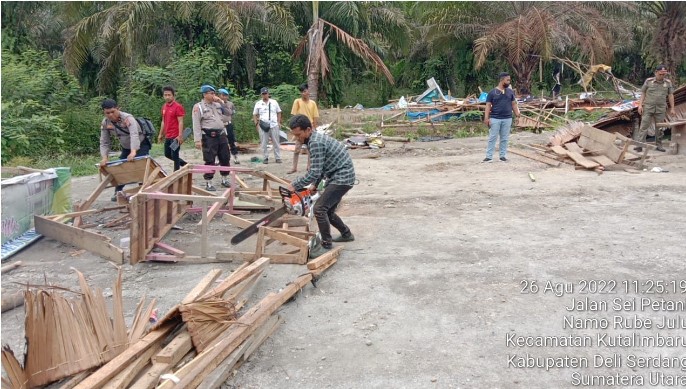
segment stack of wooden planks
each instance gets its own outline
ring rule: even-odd
[[[568,129],[551,137],[551,142],[548,146],[534,145],[530,146],[533,151],[511,148],[509,152],[553,166],[558,166],[562,163],[572,164],[581,169],[601,171],[618,167],[622,169],[630,167],[642,168],[648,156],[648,151],[655,148],[655,146],[635,141],[617,133],[610,133],[588,125],[584,125],[579,128]],[[642,147],[641,155],[634,151],[634,147]]]

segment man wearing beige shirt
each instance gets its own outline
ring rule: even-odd
[[[310,120],[313,129],[316,129],[318,124],[319,116],[318,108],[316,102],[309,98],[310,95],[307,83],[300,85],[298,88],[301,94],[301,98],[295,99],[292,107],[291,114],[294,116],[300,114],[307,116]],[[296,139],[293,162],[293,166],[291,170],[286,173],[290,174],[297,172],[298,161],[302,148],[303,144]],[[309,167],[309,151],[308,153],[308,169]]]

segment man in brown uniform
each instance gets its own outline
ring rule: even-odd
[[[668,74],[668,72],[665,65],[657,65],[655,73],[655,77],[647,78],[641,89],[642,92],[638,107],[638,111],[642,118],[638,134],[636,140],[640,142],[645,142],[646,137],[648,130],[653,123],[655,124],[655,135],[657,151],[666,151],[662,146],[662,139],[663,133],[662,128],[658,128],[657,123],[664,122],[667,105],[667,99],[669,99],[670,111],[670,116],[675,116],[675,106],[672,82],[664,77]],[[638,152],[642,152],[642,147],[638,147],[633,150]]]

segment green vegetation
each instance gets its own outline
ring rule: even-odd
[[[91,157],[97,159],[102,99],[115,98],[125,112],[150,118],[159,128],[162,85],[173,85],[187,113],[185,125],[191,126],[192,105],[200,99],[199,86],[206,83],[230,89],[237,112],[235,119],[238,141],[255,141],[257,136],[250,118],[260,87],[268,86],[288,118],[292,101],[299,95],[296,86],[307,80],[321,108],[361,104],[366,107],[381,107],[391,100],[425,91],[425,80],[434,77],[446,93],[460,97],[473,96],[494,86],[497,72],[511,71],[515,88],[546,94],[553,88],[552,73],[558,56],[585,63],[605,63],[612,66],[614,75],[639,86],[658,62],[667,64],[677,85],[686,73],[686,2],[590,2],[582,3],[514,2],[506,7],[496,2],[187,2],[2,2],[2,104],[1,163],[31,162],[35,166],[50,162],[71,163],[75,170],[88,172]],[[459,137],[482,134],[481,112],[473,111],[451,120],[441,129]],[[566,68],[561,79],[566,93],[577,89],[578,75]],[[569,117],[590,122],[602,113],[572,111]],[[354,125],[368,132],[377,131],[376,120]]]

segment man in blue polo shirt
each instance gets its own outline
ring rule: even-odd
[[[512,79],[508,73],[504,72],[499,74],[499,82],[497,86],[489,92],[486,101],[486,108],[484,116],[484,122],[489,128],[489,135],[486,153],[486,158],[481,162],[492,162],[496,139],[500,137],[499,150],[499,158],[501,162],[506,162],[507,149],[510,131],[513,122],[512,117],[513,111],[517,118],[521,116],[513,90],[509,88]]]

